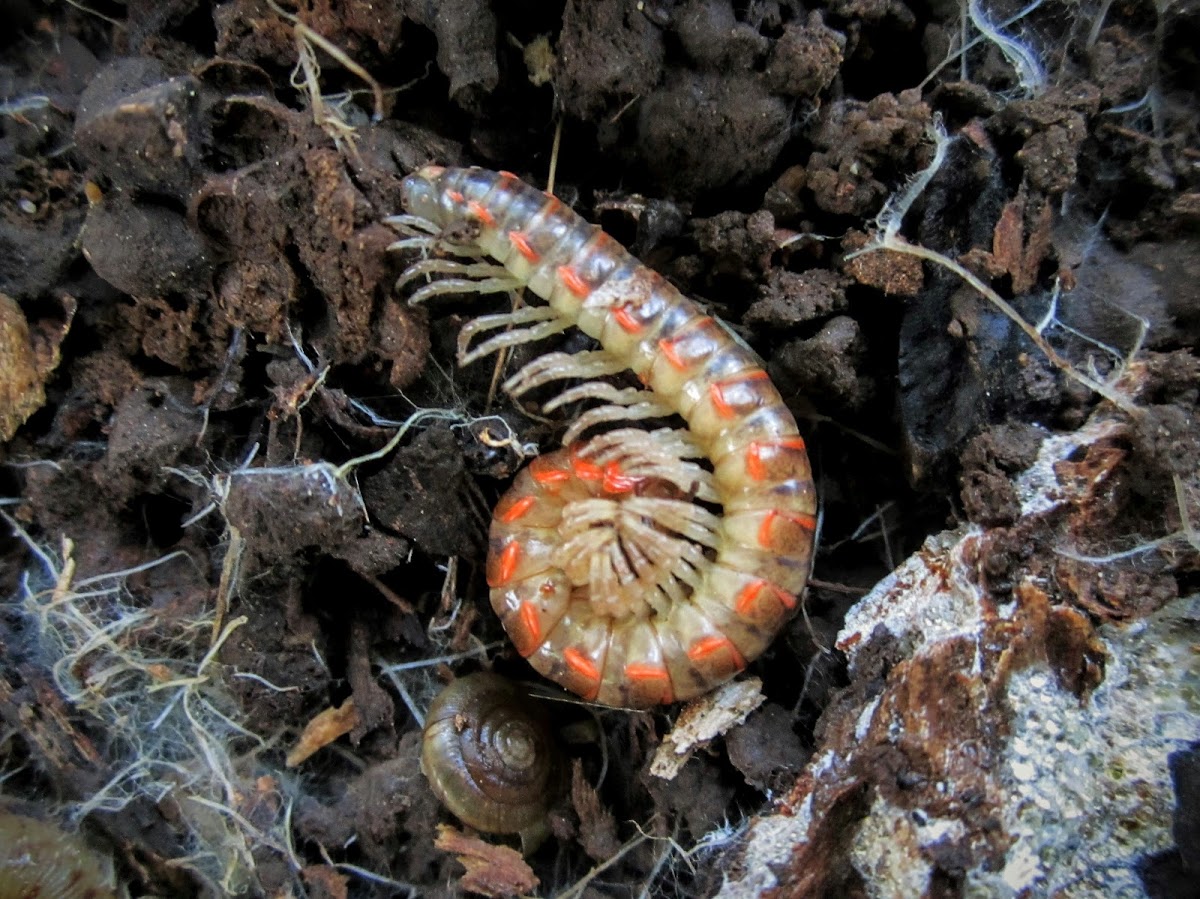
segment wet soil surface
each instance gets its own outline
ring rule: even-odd
[[[968,522],[990,529],[986,591],[1004,604],[1020,570],[1044,572],[1065,677],[1083,695],[1104,675],[1093,657],[1096,627],[1147,616],[1200,586],[1194,523],[1200,520],[1200,365],[1200,16],[1194,4],[1035,4],[988,3],[983,14],[1008,37],[986,41],[955,5],[878,0],[490,3],[306,3],[279,8],[263,0],[60,3],[0,0],[0,505],[0,781],[4,796],[86,834],[134,895],[382,896],[476,891],[618,896],[712,894],[742,823],[787,790],[863,684],[834,647],[846,610],[933,533]],[[533,454],[553,448],[570,418],[547,419],[497,393],[491,360],[460,369],[454,353],[459,328],[490,304],[470,294],[411,309],[392,287],[413,256],[388,251],[403,176],[429,162],[508,170],[555,193],[724,320],[759,353],[806,435],[821,500],[821,540],[804,609],[754,665],[766,703],[666,782],[649,774],[650,760],[679,709],[647,714],[555,704],[566,785],[527,864],[454,831],[421,773],[419,716],[452,677],[483,668],[535,683],[491,613],[482,571],[491,506]],[[1128,419],[1101,460],[1119,473],[1099,509],[1072,520],[1074,546],[1094,557],[1193,527],[1151,564],[1036,563],[1052,549],[1029,535],[1013,485],[1048,433],[1078,429],[1098,410]],[[951,134],[945,160],[903,218],[902,238],[954,259],[1009,302],[1077,374],[1109,384],[1127,406],[1119,410],[1051,360],[1004,312],[947,269],[888,251],[859,256],[886,201],[934,158],[933,123]],[[291,767],[284,761],[311,722],[316,753]],[[836,813],[861,819],[867,802],[857,793]]]

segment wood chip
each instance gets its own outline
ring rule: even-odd
[[[75,299],[64,294],[56,298],[60,308],[58,316],[49,316],[30,325],[17,302],[7,295],[0,293],[0,442],[7,441],[25,421],[45,403],[44,383],[59,364],[61,344],[71,326],[77,306]]]
[[[454,854],[467,870],[460,879],[459,886],[464,890],[488,897],[504,897],[528,894],[538,887],[539,881],[518,851],[509,847],[490,844],[477,837],[469,836],[449,825],[439,825],[435,846],[439,849]]]
[[[1019,272],[1024,245],[1024,214],[1025,206],[1023,193],[1005,205],[994,227],[992,254],[997,264],[1002,271],[1012,274]]]
[[[732,728],[744,722],[747,716],[766,700],[761,691],[762,681],[758,678],[752,677],[727,683],[688,704],[656,752],[650,768],[651,774],[667,780],[674,779],[693,753]]]
[[[20,426],[45,403],[43,380],[39,374],[26,318],[16,302],[5,294],[0,293],[0,442],[9,440]]]
[[[359,714],[352,697],[339,707],[324,710],[308,722],[296,745],[286,758],[286,767],[294,767],[307,759],[318,750],[351,731],[359,722]]]

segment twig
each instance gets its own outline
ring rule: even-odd
[[[283,9],[273,0],[266,0],[271,9],[291,23],[298,39],[310,42],[318,46],[336,61],[367,84],[371,89],[374,101],[373,121],[378,122],[384,118],[385,97],[383,89],[379,82],[359,64],[352,59],[335,44],[305,24],[295,15]]]
[[[595,866],[584,875],[569,888],[558,895],[555,899],[572,899],[582,895],[587,886],[599,875],[616,864],[627,854],[651,838],[640,831],[638,836],[630,839],[609,859]]]
[[[125,30],[126,26],[124,22],[104,14],[85,5],[77,0],[65,0],[68,4],[80,10],[85,13],[92,15],[108,23],[119,30]]]
[[[899,234],[903,219],[917,198],[926,188],[945,160],[950,140],[939,118],[935,118],[929,133],[935,142],[935,156],[930,165],[911,180],[905,188],[888,200],[876,220],[878,230],[875,239],[862,248],[846,255],[846,262],[869,253],[885,250],[915,257],[938,265],[958,276],[997,308],[1022,330],[1053,366],[1114,404],[1135,419],[1143,416],[1145,412],[1109,384],[1082,372],[1055,351],[1035,326],[1027,322],[1012,305],[965,267],[941,253],[917,244],[911,244]]]

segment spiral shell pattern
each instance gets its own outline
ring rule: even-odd
[[[545,715],[516,685],[494,674],[483,672],[456,679],[436,697],[427,714],[422,743],[421,768],[438,798],[461,822],[487,833],[528,835],[541,829],[549,806],[562,791],[564,764]]]

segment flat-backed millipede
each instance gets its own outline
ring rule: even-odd
[[[423,250],[425,258],[406,269],[398,286],[424,281],[409,299],[415,303],[443,294],[529,290],[547,302],[474,319],[460,332],[459,357],[463,364],[512,346],[552,336],[574,326],[599,342],[599,348],[575,354],[552,352],[537,357],[507,380],[504,388],[515,397],[553,381],[580,380],[545,404],[546,411],[579,401],[596,401],[567,428],[563,449],[540,456],[522,471],[496,508],[490,532],[487,572],[492,604],[517,649],[539,672],[585,698],[611,706],[646,707],[697,696],[733,676],[765,650],[797,604],[810,570],[817,508],[809,461],[795,421],[755,355],[736,341],[722,324],[554,197],[505,172],[430,166],[410,175],[403,183],[404,214],[388,220],[403,236],[392,247]],[[666,418],[681,416],[687,429],[620,427],[579,439],[599,426]],[[629,370],[643,386],[619,386],[606,379]]]

